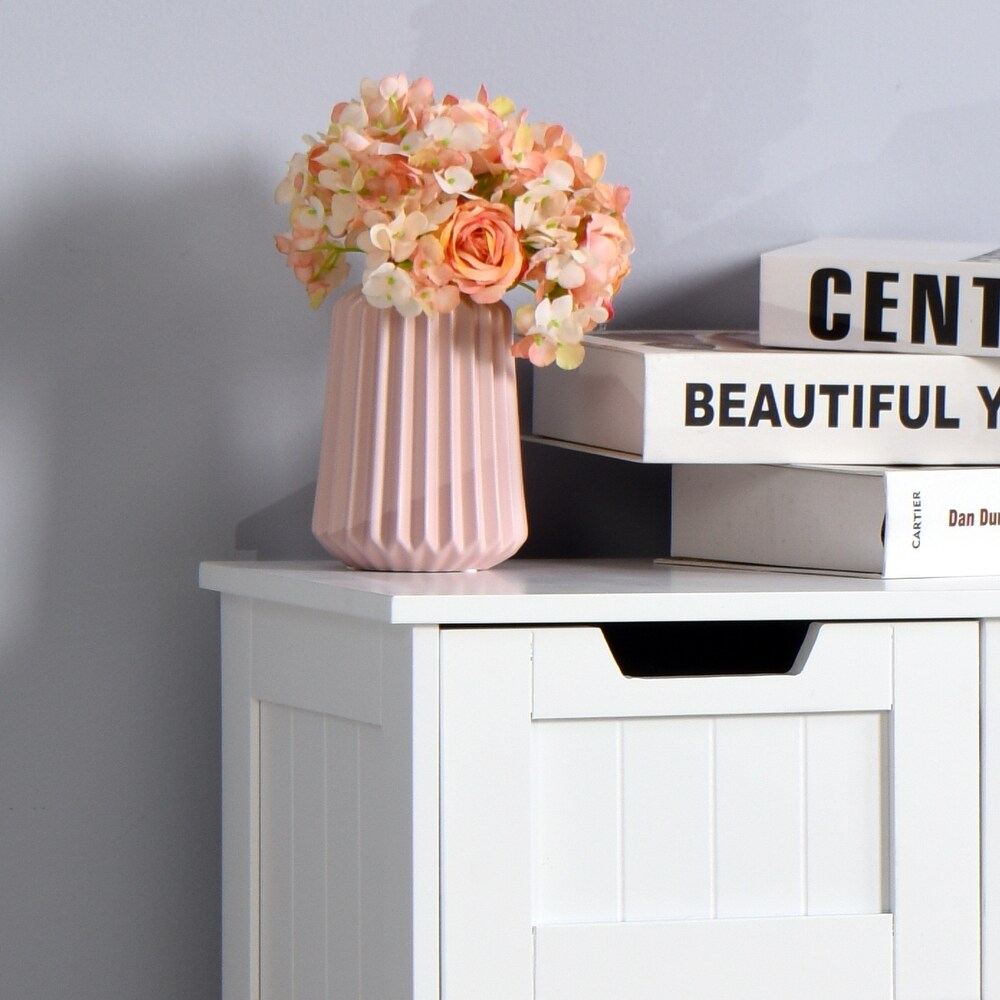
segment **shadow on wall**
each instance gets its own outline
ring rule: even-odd
[[[656,330],[756,328],[759,296],[759,257],[752,257],[740,264],[714,269],[710,272],[674,285],[668,291],[656,296],[629,297],[626,293],[616,306],[615,327],[619,329]]]
[[[670,467],[647,465],[526,441],[522,445],[529,538],[517,555],[521,558],[641,558],[667,555],[669,546]],[[711,319],[719,328],[754,325],[745,318],[756,314],[759,264],[755,259],[739,267],[721,271],[659,297],[630,298],[626,294],[614,326],[621,329],[705,328]],[[326,559],[327,554],[312,537],[310,528],[315,485],[313,481],[254,512],[236,525],[235,549],[259,559]],[[531,428],[532,365],[518,361],[517,368],[521,429],[526,432]]]
[[[634,284],[660,283],[672,273],[690,274],[707,260],[740,260],[747,234],[728,224],[731,216],[773,184],[774,146],[786,141],[818,114],[810,95],[816,68],[815,36],[818,5],[787,0],[759,0],[755,3],[629,4],[612,12],[593,0],[554,0],[546,5],[547,23],[558,23],[560,44],[554,56],[550,32],[524,30],[525,17],[511,16],[492,19],[489,52],[516,54],[516,58],[485,61],[480,46],[452,46],[442,63],[440,25],[464,23],[467,7],[459,0],[425,0],[411,11],[408,21],[415,40],[407,69],[411,78],[427,72],[438,87],[469,95],[483,82],[491,95],[506,94],[527,111],[530,120],[559,122],[573,134],[587,154],[603,151],[607,156],[607,180],[632,188],[629,218],[638,240]],[[714,242],[704,235],[721,222],[723,230]],[[552,67],[550,72],[524,73],[525,66]],[[692,319],[682,316],[671,323],[689,325]],[[589,58],[565,57],[587,53]]]
[[[238,551],[260,560],[323,560],[331,558],[311,534],[312,511],[315,492],[315,481],[264,507],[238,523],[235,533],[235,546]]]
[[[76,164],[72,186],[39,181],[19,202],[33,209],[0,247],[0,836],[0,867],[5,881],[0,903],[0,997],[134,997],[152,1000],[217,996],[219,928],[218,623],[215,599],[196,587],[200,559],[232,557],[234,524],[312,468],[325,348],[324,322],[304,309],[271,244],[270,181],[250,175],[244,162],[189,165],[157,180],[115,174],[107,165]]]
[[[522,450],[530,537],[516,556],[520,558],[599,558],[654,557],[668,555],[670,486],[669,467],[639,464],[557,448],[535,442],[524,442]],[[310,529],[315,483],[311,483],[241,521],[236,529],[236,548],[262,560],[320,560],[330,558],[313,538]]]
[[[522,454],[529,535],[517,558],[615,558],[664,556],[668,553],[669,533],[670,470],[668,466],[645,465],[524,440]],[[315,485],[313,481],[246,517],[236,526],[235,549],[260,560],[329,559],[310,532]],[[531,365],[520,361],[517,365],[521,428],[526,432],[531,426]]]

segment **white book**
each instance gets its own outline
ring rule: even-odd
[[[759,324],[762,344],[769,346],[834,350],[909,352],[1000,357],[1000,246],[981,242],[929,242],[875,239],[822,238],[761,254]]]
[[[588,335],[584,365],[569,373],[551,366],[534,370],[532,434],[553,443],[585,448],[650,463],[758,463],[1000,465],[1000,359],[950,355],[851,353],[767,349],[760,346],[757,334],[749,331],[642,331]]]
[[[671,558],[903,578],[1000,575],[1000,468],[954,468],[842,466],[692,465],[672,469],[671,518]]]

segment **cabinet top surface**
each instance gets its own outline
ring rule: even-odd
[[[200,586],[222,593],[358,616],[383,622],[405,624],[464,624],[575,623],[624,621],[763,620],[982,619],[1000,617],[1000,577],[887,580],[769,571],[716,569],[665,565],[649,560],[584,560],[562,561],[514,559],[492,570],[469,573],[387,573],[350,570],[335,562],[206,562],[201,565]]]

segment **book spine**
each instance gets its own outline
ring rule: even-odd
[[[890,470],[886,472],[886,526],[884,575],[889,578],[1000,575],[1000,469],[913,470]]]
[[[990,465],[1000,461],[1000,363],[976,358],[805,352],[685,353],[649,358],[641,454],[645,461],[711,463]],[[615,411],[608,411],[603,420],[614,421]],[[582,379],[576,391],[587,392]]]
[[[866,259],[850,260],[784,255],[779,251],[761,256],[760,287],[760,338],[764,346],[830,350],[903,352],[1000,357],[1000,265],[995,261],[961,261],[930,265],[907,261]]]
[[[958,356],[751,350],[685,350],[638,353],[592,345],[585,364],[571,374],[544,368],[534,372],[533,434],[650,463],[728,463],[928,465],[1000,465],[1000,360]]]

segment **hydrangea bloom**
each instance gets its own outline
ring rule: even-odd
[[[364,254],[363,294],[377,308],[395,308],[406,316],[454,310],[462,296],[481,303],[497,302],[519,285],[534,291],[535,306],[518,309],[516,354],[540,365],[552,363],[571,369],[583,361],[583,335],[610,316],[612,299],[628,272],[633,240],[624,216],[629,189],[603,182],[604,155],[585,157],[572,136],[557,124],[530,123],[508,98],[490,99],[482,87],[474,101],[448,95],[438,102],[430,80],[397,76],[361,81],[360,98],[335,105],[326,132],[307,139],[308,151],[294,155],[274,197],[289,208],[289,232],[276,237],[276,245],[316,306],[348,277],[347,254]]]

